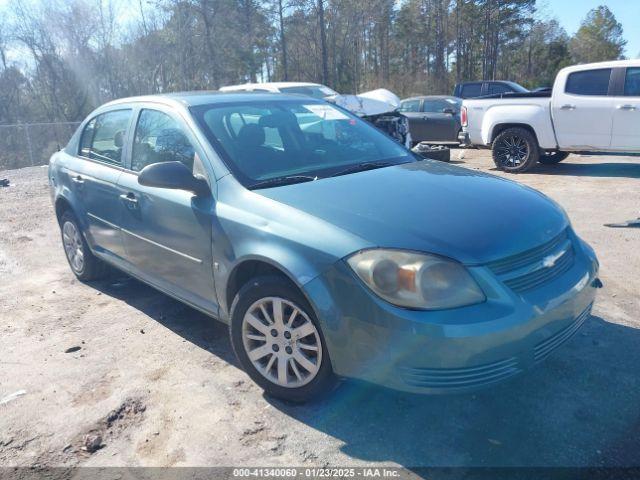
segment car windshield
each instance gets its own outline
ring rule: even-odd
[[[249,188],[259,188],[322,178],[390,165],[415,161],[415,157],[402,146],[366,122],[347,112],[330,104],[309,99],[294,100],[277,100],[214,104],[192,107],[191,111],[210,141],[220,153],[229,168],[239,181]]]
[[[295,94],[299,94],[309,96],[314,98],[323,99],[332,96],[337,95],[337,92],[325,86],[321,85],[312,85],[310,86],[302,86],[280,87],[279,90],[282,93]]]

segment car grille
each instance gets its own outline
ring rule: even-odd
[[[496,261],[486,264],[491,269],[505,285],[517,293],[522,293],[537,288],[567,272],[572,266],[574,262],[574,250],[566,230],[549,242],[533,249]],[[553,260],[552,265],[544,265],[545,260]]]
[[[538,344],[534,349],[534,360],[537,362],[541,361],[549,355],[554,350],[571,338],[579,329],[590,315],[592,306],[594,304],[590,304],[585,311],[578,316],[571,324],[552,336]]]
[[[448,369],[415,368],[409,367],[400,367],[399,372],[402,379],[406,384],[416,387],[429,388],[439,388],[450,389],[474,387],[486,385],[502,381],[521,372],[517,359],[514,357],[504,360],[479,366],[466,368]]]

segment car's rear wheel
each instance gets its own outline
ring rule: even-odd
[[[270,395],[289,401],[302,402],[317,398],[333,389],[335,379],[322,333],[312,309],[302,294],[286,279],[275,276],[257,277],[241,288],[232,305],[230,331],[233,347],[241,364],[250,377]]]
[[[549,152],[544,152],[540,154],[539,162],[544,165],[554,165],[564,160],[569,156],[569,152],[551,151]]]
[[[512,173],[520,173],[525,172],[534,166],[538,161],[540,154],[537,140],[531,132],[523,128],[514,127],[506,129],[497,136],[492,145],[492,154],[494,162],[497,168],[504,171]]]
[[[86,281],[95,280],[104,277],[108,271],[107,265],[96,257],[91,252],[80,228],[78,221],[70,211],[65,211],[60,219],[60,225],[62,241],[66,257],[72,271],[79,280]]]

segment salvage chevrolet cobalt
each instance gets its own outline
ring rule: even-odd
[[[429,393],[456,392],[493,384],[516,375],[541,360],[575,333],[589,315],[598,285],[598,263],[592,249],[576,235],[562,209],[540,193],[503,179],[428,160],[419,161],[412,153],[363,120],[322,100],[292,95],[186,93],[116,100],[97,109],[83,122],[64,150],[52,155],[48,175],[64,249],[73,273],[84,282],[101,277],[111,265],[228,324],[232,342],[240,363],[252,379],[272,395],[295,401],[309,400],[329,391],[339,377],[357,378],[402,390]]]

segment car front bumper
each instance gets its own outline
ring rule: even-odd
[[[589,316],[600,283],[597,278],[598,264],[593,251],[576,237],[576,254],[572,267],[561,276],[531,291],[518,294],[503,285],[487,267],[473,267],[469,269],[487,293],[487,302],[455,309],[436,311],[418,311],[396,307],[379,298],[363,285],[345,262],[339,262],[322,275],[305,285],[305,290],[319,318],[334,371],[341,376],[360,379],[398,390],[423,393],[442,393],[466,391],[493,384],[514,376],[538,363],[575,333]]]

